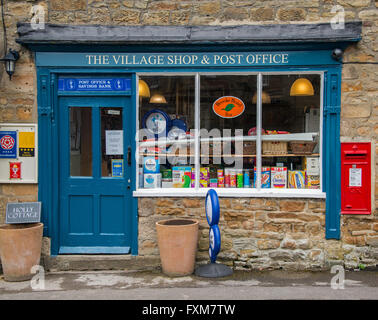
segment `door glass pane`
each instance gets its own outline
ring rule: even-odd
[[[101,136],[102,156],[101,161],[102,173],[102,177],[123,177],[124,173],[124,161],[123,163],[124,156],[123,137],[122,108],[116,107],[100,107],[101,117]]]
[[[70,107],[70,176],[92,176],[92,109],[89,107]]]

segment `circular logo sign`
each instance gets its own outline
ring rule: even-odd
[[[231,96],[225,96],[216,100],[213,104],[213,111],[220,117],[229,119],[234,118],[239,116],[244,112],[245,108],[245,106],[242,100],[238,98]]]
[[[0,140],[0,144],[3,149],[8,150],[12,149],[14,147],[15,143],[15,142],[14,138],[8,135],[4,135]]]

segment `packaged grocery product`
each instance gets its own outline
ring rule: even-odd
[[[144,173],[160,173],[160,168],[159,159],[154,157],[144,157],[143,160],[143,169]]]
[[[159,173],[146,173],[148,174],[144,174],[144,188],[160,188],[161,186],[161,174]]]
[[[231,188],[235,188],[237,185],[237,174],[235,170],[231,170],[230,173],[230,186]]]
[[[191,188],[194,188],[195,186],[195,170],[194,166],[191,170]]]
[[[161,169],[162,179],[162,180],[167,179],[172,179],[172,169]]]
[[[173,184],[172,179],[162,179],[162,188],[172,188],[173,186]]]
[[[230,169],[226,168],[225,168],[224,172],[225,176],[225,187],[228,188],[230,187],[230,171],[231,173]]]
[[[225,186],[225,177],[223,176],[219,177],[218,178],[218,187],[220,188],[224,188]]]
[[[200,187],[208,188],[207,187],[209,186],[209,168],[207,167],[204,167],[200,168],[200,181],[199,179]]]
[[[285,167],[271,167],[271,188],[286,188],[287,184],[287,168]]]
[[[239,188],[243,188],[243,174],[241,170],[237,172],[237,187]]]
[[[175,188],[189,188],[191,185],[191,183],[192,167],[188,166],[184,166],[180,167],[173,167],[172,170],[172,186]]]
[[[291,170],[289,171],[288,172],[288,188],[303,189],[305,188],[305,171],[303,170]]]
[[[307,175],[306,177],[307,181],[307,185],[306,183],[308,189],[320,189],[320,176],[318,175]]]
[[[249,188],[251,187],[250,180],[250,170],[248,169],[244,169],[243,172],[243,187],[245,188]]]
[[[218,184],[218,179],[216,178],[212,178],[208,181],[210,181],[210,187],[212,188],[216,188]]]
[[[270,167],[261,167],[261,188],[270,188]],[[254,171],[254,187],[256,187],[257,175],[257,171],[256,173],[257,168],[255,166]]]

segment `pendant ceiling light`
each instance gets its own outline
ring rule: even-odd
[[[153,95],[152,95],[149,102],[151,103],[160,104],[166,104],[167,102],[164,96],[160,94],[155,94]]]
[[[304,78],[298,78],[292,85],[290,91],[290,96],[313,96],[314,94],[314,89],[311,82],[308,79]]]
[[[271,98],[269,94],[265,91],[262,91],[262,103],[265,104],[270,104],[271,102]],[[252,99],[252,103],[255,104],[257,103],[257,92],[256,92],[253,97]]]
[[[139,80],[139,97],[146,97],[146,98],[150,97],[150,90],[147,84],[144,80]]]

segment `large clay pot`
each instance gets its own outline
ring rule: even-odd
[[[163,273],[169,276],[183,276],[192,274],[194,272],[196,251],[197,251],[198,235],[198,229],[199,223],[197,220],[189,219],[172,219],[170,220],[165,220],[157,222],[156,225],[159,250]]]
[[[31,268],[35,265],[39,265],[41,252],[43,228],[43,223],[35,223],[31,224],[20,224],[0,225],[0,254],[3,272],[5,281],[24,281],[32,278]]]

